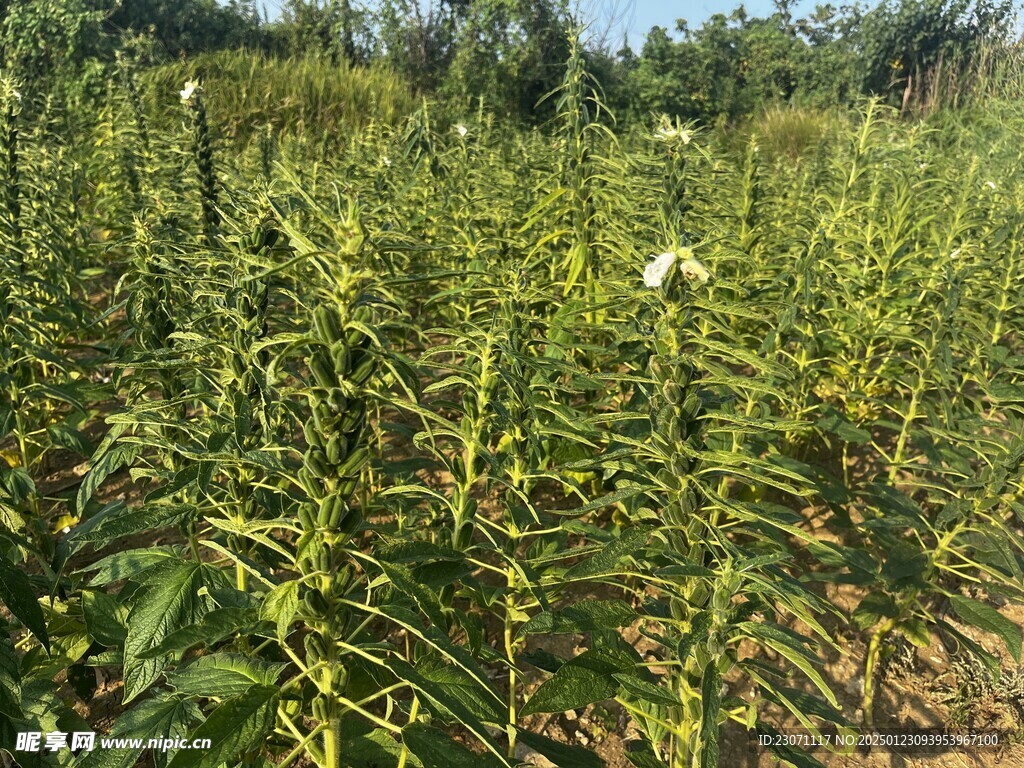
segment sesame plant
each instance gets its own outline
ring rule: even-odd
[[[562,768],[706,768],[738,761],[759,735],[894,725],[887,661],[928,652],[995,678],[1021,662],[1023,444],[1021,119],[1015,106],[995,102],[990,115],[912,121],[868,100],[797,149],[764,135],[764,126],[703,126],[660,115],[643,124],[614,123],[575,31],[550,124],[527,130],[477,104],[468,114],[427,100],[386,118],[354,119],[342,136],[269,113],[245,130],[225,110],[231,99],[184,62],[157,74],[122,55],[90,114],[2,76],[0,91],[0,752],[22,766],[133,767],[508,768],[548,761]],[[92,731],[104,737],[172,740],[167,752],[128,742],[107,750],[18,750],[18,733]],[[794,766],[827,765],[832,755],[779,746],[771,759]],[[837,671],[837,658],[860,669],[855,687]],[[168,71],[189,80],[167,89]]]

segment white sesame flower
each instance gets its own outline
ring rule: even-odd
[[[657,130],[656,136],[661,140],[668,141],[680,140],[684,144],[689,144],[691,140],[691,136],[685,129],[663,126]]]
[[[461,124],[456,125],[456,130],[461,138],[467,136],[468,130],[465,125]]]
[[[675,252],[666,252],[656,256],[652,256],[653,261],[646,266],[644,272],[644,282],[647,287],[653,288],[660,287],[669,270],[674,262],[676,257]]]
[[[385,166],[389,167],[391,166],[391,162],[390,158],[386,155],[382,155],[382,161]]]
[[[185,83],[184,89],[179,92],[182,101],[186,102],[190,101],[195,92],[199,87],[199,82],[190,80]]]
[[[990,189],[994,190],[998,187],[997,186],[993,181],[990,180],[985,182],[985,186],[989,188]]]
[[[954,259],[958,258],[961,254],[961,248],[959,247],[953,251],[949,254],[950,259]]]
[[[61,533],[66,535],[67,534],[71,531],[71,526],[65,526],[61,531]]]
[[[688,258],[680,263],[680,268],[683,276],[692,281],[697,281],[703,284],[707,282],[710,277],[710,273],[708,271],[700,261],[694,258]]]
[[[13,89],[12,94],[18,102],[22,102],[22,94],[17,89]]]

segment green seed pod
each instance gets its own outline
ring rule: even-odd
[[[339,664],[333,668],[332,675],[332,680],[333,688],[336,692],[343,693],[347,685],[349,677],[349,673],[347,668]]]
[[[332,554],[327,547],[323,547],[318,554],[318,563],[319,570],[326,573],[330,573],[333,569]]]
[[[359,477],[352,477],[341,480],[338,486],[339,495],[344,499],[350,498],[353,492],[354,492],[359,481]]]
[[[363,423],[366,411],[366,403],[360,400],[350,404],[340,422],[340,431],[348,434],[362,428]]]
[[[355,347],[368,340],[365,334],[357,328],[350,327],[347,331],[346,336],[346,340],[350,346]]]
[[[247,370],[244,359],[239,355],[235,354],[231,354],[229,361],[229,365],[232,373],[235,377],[241,379]]]
[[[331,411],[336,414],[340,414],[348,409],[349,402],[343,391],[336,386],[330,390],[328,397],[328,404]]]
[[[339,379],[346,377],[351,367],[351,354],[348,345],[342,341],[333,345],[331,349],[331,354],[336,374]]]
[[[666,433],[671,443],[675,444],[685,438],[685,420],[681,417],[677,415],[668,421]]]
[[[690,467],[690,463],[688,459],[680,454],[676,454],[672,459],[671,464],[671,468],[674,474],[678,476],[686,475],[689,471]]]
[[[313,448],[304,456],[304,463],[306,467],[313,476],[320,479],[327,477],[330,472],[330,466],[327,461],[326,455],[322,449],[317,448]]]
[[[264,224],[260,223],[253,231],[252,236],[253,250],[255,251],[263,248],[266,243],[267,234],[267,230]]]
[[[686,398],[681,409],[683,413],[692,418],[699,414],[701,406],[701,402],[699,397],[696,392],[691,392]]]
[[[316,520],[318,525],[324,527],[329,527],[328,522],[331,518],[332,512],[336,504],[337,496],[333,494],[322,499],[319,504]]]
[[[343,595],[352,581],[354,574],[354,569],[351,563],[347,563],[341,568],[340,568],[335,576],[331,581],[330,588],[330,595],[333,597],[339,597]]]
[[[324,525],[328,530],[337,531],[341,525],[348,509],[343,500],[335,495],[334,502],[331,506],[330,511]]]
[[[314,327],[318,336],[332,345],[343,339],[343,331],[337,311],[332,307],[324,305],[320,305],[313,312]]]
[[[334,372],[333,364],[321,350],[317,350],[308,360],[308,366],[316,382],[320,387],[327,388],[335,387],[338,380]]]
[[[339,434],[333,434],[330,438],[325,449],[329,463],[336,466],[342,463],[346,459],[347,445],[343,436]]]
[[[310,504],[304,503],[299,506],[298,514],[299,522],[304,530],[314,530],[316,527],[316,522],[312,513],[312,508]]]
[[[357,475],[365,463],[369,456],[369,447],[363,446],[352,452],[343,463],[338,466],[338,477],[351,477]]]
[[[662,393],[666,401],[673,405],[677,405],[683,400],[683,390],[675,381],[667,381],[663,384]]]
[[[318,663],[327,656],[325,644],[320,636],[314,633],[306,635],[304,641],[304,645],[307,656],[307,661],[313,664]]]
[[[320,616],[326,616],[330,609],[325,597],[319,588],[312,588],[307,591],[304,597],[304,602],[310,610],[313,615]]]
[[[323,447],[323,441],[319,432],[316,428],[313,422],[307,421],[303,428],[304,435],[308,446],[313,447]]]
[[[326,721],[328,718],[328,708],[327,703],[323,698],[317,697],[312,703],[312,709],[314,717],[317,721]]]
[[[352,369],[351,380],[356,386],[360,386],[366,383],[373,374],[376,362],[373,356],[368,354],[364,360],[362,360],[357,364],[353,360]]]

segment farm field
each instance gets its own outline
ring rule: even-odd
[[[585,768],[796,765],[923,766],[1024,764],[1024,496],[1024,112],[1007,100],[914,120],[871,98],[850,111],[774,110],[740,131],[668,119],[619,127],[594,93],[581,51],[573,45],[549,123],[534,129],[502,123],[483,108],[457,117],[371,82],[378,110],[324,133],[310,120],[227,123],[223,103],[239,95],[181,64],[143,75],[123,62],[98,114],[85,118],[30,99],[8,78],[0,89],[0,750],[6,765],[187,768],[469,768],[528,765]],[[758,738],[932,728],[975,742],[936,754],[757,747]],[[168,752],[127,743],[101,750],[25,750],[24,732],[175,740]]]

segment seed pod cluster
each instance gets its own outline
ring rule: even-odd
[[[196,91],[186,103],[192,122],[193,144],[193,154],[196,165],[200,191],[202,215],[207,237],[211,238],[220,223],[220,215],[217,209],[217,181],[215,172],[211,133],[209,127],[204,103],[201,94]]]
[[[652,401],[653,440],[665,459],[665,466],[658,472],[658,478],[671,492],[672,497],[665,510],[666,521],[673,525],[685,525],[697,507],[698,501],[690,476],[692,469],[692,457],[701,450],[700,416],[702,405],[695,386],[692,386],[693,368],[684,361],[653,357],[649,367],[657,386]]]
[[[303,530],[298,561],[300,573],[313,577],[305,582],[301,601],[311,632],[305,639],[306,660],[310,665],[326,663],[324,673],[317,678],[318,693],[311,703],[314,717],[323,723],[337,717],[336,696],[346,690],[350,671],[339,658],[335,639],[343,636],[351,622],[351,612],[341,603],[354,579],[355,571],[342,546],[362,525],[361,511],[350,502],[370,452],[365,442],[366,406],[361,390],[375,373],[376,360],[370,347],[372,339],[357,325],[369,319],[369,312],[358,307],[346,318],[347,304],[340,302],[319,305],[313,312],[313,348],[309,359],[311,417],[303,428],[307,447],[298,476],[310,499],[299,508],[299,520]]]

